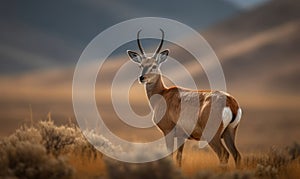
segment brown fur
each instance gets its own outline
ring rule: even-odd
[[[165,136],[175,127],[179,117],[181,101],[180,100],[180,91],[188,92],[192,91],[192,90],[175,87],[166,88],[163,83],[160,74],[147,74],[150,75],[155,75],[155,79],[154,82],[146,84],[146,90],[149,101],[152,95],[158,94],[162,96],[165,100],[167,104],[167,110],[163,117],[157,124],[158,128],[162,131]],[[176,132],[172,137],[177,137],[177,140],[182,140],[189,139],[200,140],[202,135],[203,130],[209,118],[212,98],[213,96],[218,95],[216,96],[226,97],[226,106],[230,108],[232,112],[233,116],[231,122],[233,122],[237,114],[239,106],[236,100],[230,95],[226,93],[220,91],[202,90],[197,91],[193,91],[199,93],[199,99],[200,107],[197,124],[192,132],[189,136],[185,136],[184,132],[180,130],[176,130]],[[217,132],[209,144],[218,156],[221,164],[225,164],[228,162],[229,154],[225,147],[221,141],[221,138],[224,138],[224,141],[228,149],[233,156],[238,167],[240,163],[240,155],[238,151],[235,146],[235,142],[236,128],[230,128],[229,126],[222,132],[223,126],[222,122]],[[182,154],[184,143],[178,147],[177,160],[179,167],[181,164]],[[173,150],[174,145],[172,141],[170,141],[174,139],[166,139],[167,145],[168,150]],[[160,104],[151,103],[153,109]]]

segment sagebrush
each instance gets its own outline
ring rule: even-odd
[[[185,168],[194,168],[194,170],[188,174],[182,169],[177,167],[174,163],[172,158],[168,157],[157,161],[141,164],[131,164],[117,161],[105,157],[86,140],[84,136],[88,136],[89,140],[101,151],[114,151],[121,152],[122,150],[119,146],[115,146],[108,140],[102,136],[92,131],[82,131],[73,124],[59,126],[55,125],[53,121],[50,119],[46,121],[41,121],[33,125],[23,125],[11,135],[0,140],[0,178],[100,178],[128,178],[132,179],[139,178],[196,178],[204,178],[208,179],[229,178],[236,179],[241,178],[245,179],[250,178],[300,178],[300,145],[297,143],[285,148],[278,148],[274,147],[266,152],[247,154],[243,154],[243,166],[240,170],[230,167],[225,168],[219,167],[217,162],[209,168],[199,165],[199,161],[204,159],[200,157],[195,157],[201,153],[208,153],[200,150],[189,149],[185,152],[183,157],[188,159],[183,164]],[[139,152],[136,157],[147,156],[144,150]],[[90,168],[103,164],[103,167]],[[208,156],[207,158],[215,158],[215,156]],[[86,173],[80,175],[83,169]]]
[[[30,178],[71,178],[74,174],[74,170],[68,161],[68,155],[72,154],[81,155],[83,158],[94,159],[102,154],[96,150],[93,146],[89,144],[80,131],[75,125],[55,126],[52,120],[40,121],[37,125],[29,125],[31,126],[24,125],[15,131],[16,132],[8,137],[1,140],[0,143],[0,176],[5,177]]]

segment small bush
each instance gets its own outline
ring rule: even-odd
[[[293,162],[298,160],[300,156],[299,153],[300,149],[300,145],[296,143],[295,144],[291,146],[284,149],[281,149],[273,147],[267,152],[264,154],[256,154],[246,157],[244,161],[245,168],[255,169],[255,173],[257,177],[264,177],[273,178],[278,176],[282,173],[286,172],[287,166],[292,164]]]
[[[0,140],[0,177],[36,178],[71,178],[74,174],[74,170],[68,161],[68,155],[73,154],[80,154],[84,158],[90,158],[93,156],[94,160],[98,156],[102,156],[83,136],[80,130],[75,126],[55,126],[52,120],[38,122],[37,125],[29,127],[25,125],[18,129],[15,133],[8,137]],[[102,141],[105,141],[102,136]]]
[[[71,128],[63,126],[58,127],[53,124],[53,121],[43,121],[39,123],[38,128],[40,133],[42,137],[42,143],[45,147],[47,151],[47,153],[50,153],[56,156],[57,156],[62,152],[69,146],[73,144],[78,134],[75,132],[77,131],[72,128]]]
[[[288,153],[291,157],[292,160],[294,160],[300,157],[300,144],[296,143],[293,144],[293,145],[287,148],[288,152]]]
[[[77,126],[59,126],[59,127],[55,125],[54,124],[52,120],[47,120],[49,121],[41,121],[37,126],[37,128],[40,133],[42,137],[42,143],[45,147],[47,151],[48,154],[51,154],[55,156],[58,156],[62,154],[69,154],[71,153],[82,156],[82,158],[87,157],[90,159],[94,159],[98,156],[102,156],[102,154],[95,149],[93,145],[92,145],[87,141],[82,133],[78,128]],[[102,137],[100,141],[99,142],[106,140]]]
[[[1,141],[1,146],[0,144],[1,152],[1,169],[0,176],[6,176],[22,178],[67,178],[72,176],[73,172],[72,168],[63,158],[57,157],[57,158],[47,155],[46,149],[41,143],[41,137],[37,131],[37,130],[30,128],[29,127],[27,131],[24,127],[23,129],[19,130],[13,135]]]

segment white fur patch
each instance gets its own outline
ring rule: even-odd
[[[229,107],[225,107],[223,110],[222,115],[223,126],[223,130],[226,128],[232,119],[233,116],[232,113],[231,109]]]
[[[237,112],[236,119],[235,117],[234,121],[229,125],[234,128],[235,127],[237,126],[241,119],[242,113],[242,111],[240,107]]]

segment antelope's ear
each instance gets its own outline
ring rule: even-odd
[[[169,53],[169,52],[168,48],[167,50],[165,50],[159,53],[157,59],[157,63],[159,64],[166,61],[167,58]]]
[[[131,60],[136,63],[141,63],[142,59],[142,58],[138,53],[128,50],[127,49],[127,53]]]

